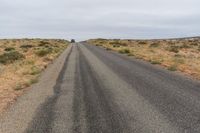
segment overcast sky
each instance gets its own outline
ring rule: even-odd
[[[35,37],[44,38],[63,38],[67,39],[74,38],[80,40],[91,38],[157,38],[181,37],[190,36],[196,36],[200,35],[200,0],[0,0],[0,38],[37,38]]]

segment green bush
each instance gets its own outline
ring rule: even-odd
[[[16,51],[12,51],[5,53],[1,55],[0,56],[0,63],[5,64],[13,63],[14,61],[19,60],[24,58],[24,55]]]
[[[39,49],[35,52],[37,56],[38,56],[42,57],[47,55],[51,53],[52,51],[52,49],[50,48],[41,48],[43,49]]]

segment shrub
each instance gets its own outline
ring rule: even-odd
[[[117,52],[124,54],[129,54],[130,52],[130,50],[128,49],[121,49]]]
[[[38,56],[42,57],[47,55],[52,52],[52,49],[50,48],[42,48],[44,49],[39,49],[35,52],[37,56]]]
[[[150,44],[150,47],[158,47],[159,45],[159,43],[154,43]]]
[[[31,48],[34,46],[32,45],[26,44],[28,45],[21,45],[20,48],[26,49]]]
[[[16,51],[12,51],[5,53],[1,55],[0,56],[0,63],[5,64],[12,63],[17,60],[23,59],[24,57],[24,55]]]
[[[176,71],[177,69],[177,65],[172,65],[168,67],[168,70],[172,71]]]
[[[200,51],[200,45],[198,48],[198,51]]]
[[[111,41],[113,42],[109,42],[109,44],[116,44],[120,45],[120,42],[118,41]]]
[[[181,58],[183,56],[179,54],[175,54],[174,56],[178,58]]]
[[[124,53],[130,53],[130,50],[128,49],[124,49]]]
[[[48,46],[49,42],[44,41],[40,41],[40,44],[37,46],[41,46],[39,47],[44,46]]]
[[[31,67],[31,71],[30,74],[32,75],[36,75],[40,73],[41,71],[42,70],[38,67],[35,66]]]
[[[120,47],[120,45],[118,44],[114,44],[113,47]]]
[[[95,44],[95,46],[103,46],[100,44]]]
[[[108,47],[105,49],[109,51],[112,49]]]
[[[178,64],[184,64],[185,62],[186,61],[182,58],[178,57],[179,58],[175,58],[173,61]]]
[[[8,47],[4,49],[4,51],[8,51],[7,52],[15,50],[16,49],[12,47]]]
[[[178,53],[179,51],[179,47],[177,46],[171,46],[169,49],[170,52]]]
[[[180,46],[180,48],[189,48],[192,47],[186,44],[182,44],[184,45]]]
[[[139,41],[138,45],[139,44],[148,44],[144,41]]]
[[[151,60],[151,62],[150,60],[151,64],[161,64],[161,62],[157,60]]]
[[[132,53],[128,53],[128,56],[136,56]]]
[[[30,86],[32,84],[34,84],[38,82],[38,77],[34,77],[36,78],[32,78],[29,82]]]
[[[23,88],[22,84],[17,84],[15,88],[14,89],[15,91],[19,91],[23,89]]]
[[[189,45],[197,46],[199,46],[197,45],[199,44],[194,42]]]

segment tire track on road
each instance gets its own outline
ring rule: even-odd
[[[87,133],[122,133],[128,130],[128,124],[123,117],[123,113],[119,111],[118,107],[112,102],[112,97],[109,93],[105,91],[103,83],[96,74],[91,67],[84,54],[79,47],[79,56],[77,65],[77,69],[76,82],[75,84],[76,86],[74,106],[75,106],[74,111],[74,124],[79,126],[75,127],[74,133],[81,132],[80,129],[81,131],[80,124],[81,126],[79,114],[80,115],[81,108],[80,110],[81,104],[84,104],[86,120],[86,127]],[[80,100],[82,99],[83,101]]]

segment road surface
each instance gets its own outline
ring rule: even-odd
[[[4,133],[20,132],[29,133],[200,133],[200,84],[199,82],[152,65],[148,63],[127,57],[98,47],[85,44],[77,43],[70,47],[66,53],[62,55],[61,72],[56,75],[44,84],[40,90],[27,92],[22,100],[19,100],[9,113],[5,114],[8,116],[0,120],[1,130]],[[53,83],[54,78],[56,80],[51,92],[49,93],[50,87],[43,87]],[[20,104],[26,99],[27,103]],[[28,103],[34,104],[31,106],[27,106]],[[36,100],[31,102],[31,98]],[[37,98],[33,98],[39,95]]]

